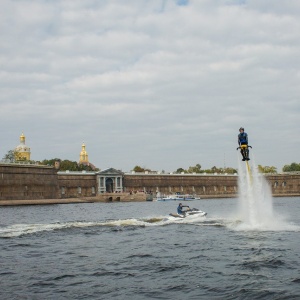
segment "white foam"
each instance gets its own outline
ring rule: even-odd
[[[242,164],[239,159],[238,171],[239,173],[239,178],[238,182],[239,186],[239,214],[238,219],[242,221],[234,227],[237,230],[270,230],[274,231],[285,230],[299,230],[298,226],[288,223],[279,215],[274,215],[273,206],[273,200],[270,186],[263,175],[259,173],[253,157],[250,164],[251,171],[250,174],[247,170],[246,162]]]
[[[138,227],[157,226],[161,226],[174,223],[186,223],[184,224],[199,222],[203,217],[196,216],[192,216],[182,219],[169,217],[160,216],[141,219],[130,218],[128,219],[111,220],[103,222],[89,222],[79,221],[60,223],[60,222],[45,224],[16,224],[5,227],[0,229],[0,237],[8,238],[11,237],[17,237],[23,235],[32,234],[40,232],[47,231],[61,230],[71,228],[80,228],[97,226],[118,227],[136,226]]]

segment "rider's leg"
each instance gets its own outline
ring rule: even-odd
[[[242,160],[245,161],[245,157],[244,150],[242,148],[241,151],[240,151],[243,158]]]

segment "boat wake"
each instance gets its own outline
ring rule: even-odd
[[[218,227],[225,227],[230,230],[239,231],[246,231],[253,230],[253,226],[249,227],[244,222],[237,219],[232,219],[212,218],[197,216],[194,215],[187,218],[174,218],[170,216],[159,216],[139,219],[131,218],[127,219],[111,220],[100,222],[73,221],[71,222],[58,222],[46,224],[39,223],[37,224],[16,224],[8,226],[0,226],[0,238],[11,238],[35,234],[42,232],[56,232],[62,230],[81,228],[98,227],[111,228],[125,230],[134,227],[138,228],[156,226],[165,226],[175,224],[179,224],[199,226]],[[285,224],[285,226],[281,226],[275,229],[277,231],[300,231],[300,227],[292,224]],[[265,228],[259,227],[260,231],[270,230],[270,228]]]
[[[39,233],[40,232],[47,232],[70,229],[94,227],[104,227],[108,228],[111,227],[116,228],[139,227],[160,226],[164,226],[172,224],[194,224],[201,223],[205,222],[206,218],[197,216],[192,216],[188,218],[180,219],[182,218],[175,218],[168,216],[158,216],[154,217],[144,218],[139,219],[131,218],[128,219],[110,220],[99,222],[74,221],[70,222],[58,222],[46,224],[41,223],[31,224],[17,224],[6,226],[0,226],[0,238],[10,238]],[[209,225],[210,223],[206,224]]]

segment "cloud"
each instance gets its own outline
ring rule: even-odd
[[[3,1],[0,16],[0,31],[1,37],[0,62],[2,67],[0,74],[0,118],[8,129],[2,137],[8,150],[18,144],[18,137],[23,130],[26,135],[34,159],[58,157],[77,160],[84,139],[91,161],[101,168],[112,166],[128,171],[137,164],[155,169],[176,170],[199,162],[203,167],[222,166],[226,155],[226,165],[236,166],[236,137],[239,126],[244,126],[249,134],[257,162],[263,165],[274,165],[279,168],[298,159],[297,149],[300,142],[295,134],[299,128],[299,83],[300,7],[297,1],[239,1],[220,0],[210,1],[155,1],[131,0],[126,2],[118,1],[29,1]],[[272,154],[266,145],[272,145]]]

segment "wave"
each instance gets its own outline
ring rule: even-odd
[[[127,219],[110,220],[99,222],[76,221],[68,222],[59,222],[44,224],[45,223],[23,224],[15,224],[8,226],[2,226],[0,229],[0,238],[9,238],[18,237],[24,235],[33,234],[43,232],[61,230],[75,228],[102,227],[114,227],[118,228],[120,227],[124,228],[129,227],[139,227],[158,226],[162,226],[179,223],[184,224],[190,224],[201,221],[199,220],[204,218],[203,217],[184,219],[175,219],[171,217],[160,216],[154,217],[138,219],[133,218]]]
[[[211,218],[200,216],[191,216],[183,219],[166,216],[158,216],[152,217],[138,219],[134,218],[113,220],[109,220],[98,222],[84,221],[59,222],[44,224],[45,223],[25,224],[15,224],[7,226],[0,226],[0,238],[10,238],[42,232],[47,232],[76,228],[101,227],[111,227],[116,229],[123,228],[158,226],[165,226],[175,224],[182,224],[198,226],[219,227],[225,227],[230,230],[239,231],[300,231],[300,227],[296,225],[285,222],[276,222],[276,226],[263,226],[261,225],[255,228],[240,220],[234,219]]]
[[[262,232],[267,231],[271,231],[275,232],[284,231],[296,232],[300,231],[300,226],[283,218],[282,216],[278,215],[277,215],[273,217],[275,218],[262,220],[259,222],[254,223],[256,224],[252,224],[242,219],[234,221],[228,223],[228,227],[233,230],[236,231],[260,231]]]

